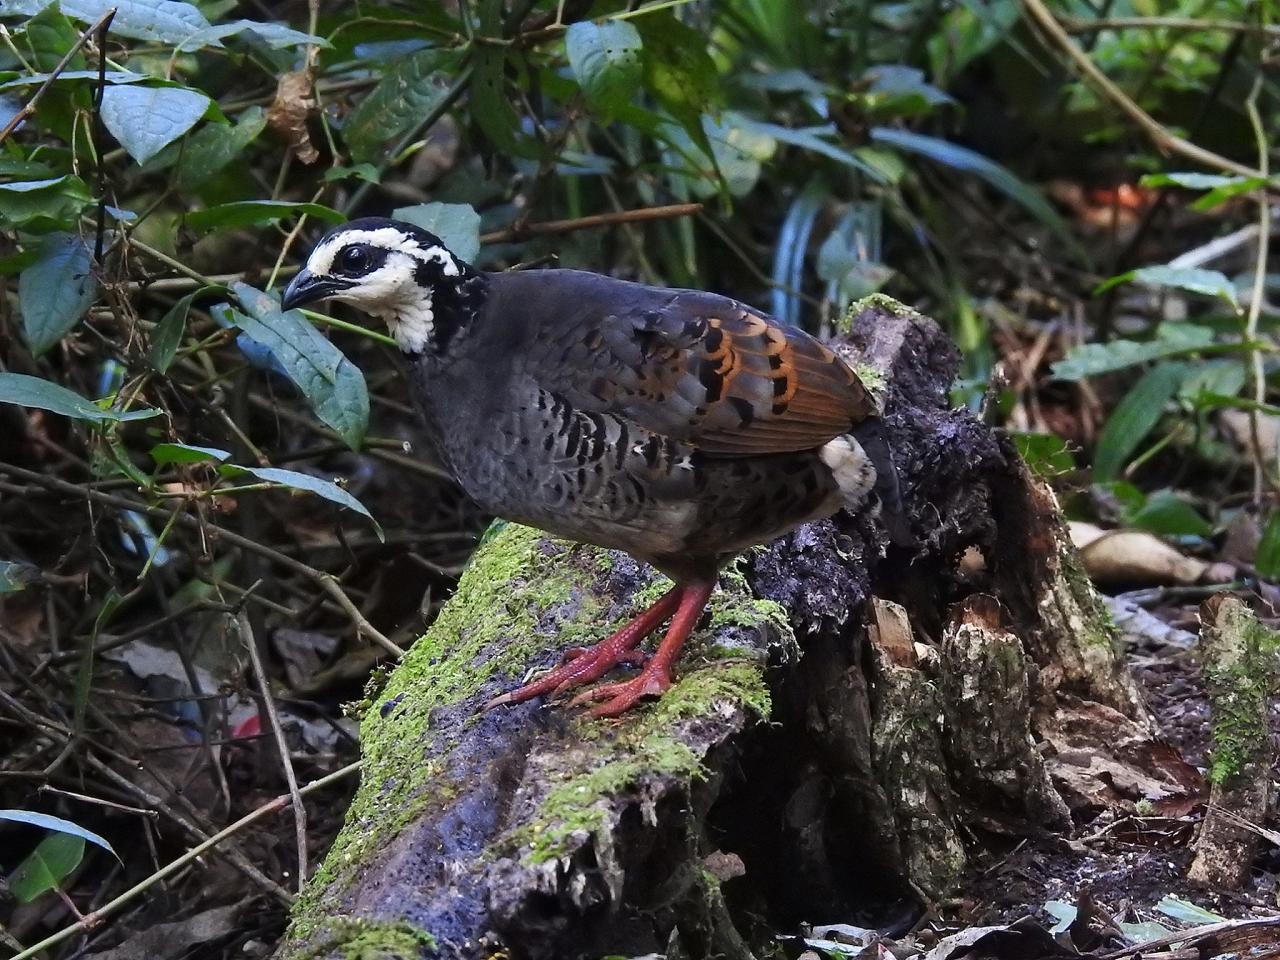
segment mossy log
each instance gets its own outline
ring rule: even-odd
[[[562,648],[598,638],[665,588],[661,578],[624,555],[558,541],[510,524],[484,542],[437,621],[376,693],[363,719],[364,779],[338,839],[297,905],[278,957],[578,957],[663,953],[670,957],[749,957],[774,934],[803,921],[910,918],[922,899],[946,895],[962,878],[980,829],[1024,834],[1069,829],[1070,817],[1058,788],[1060,769],[1074,771],[1068,796],[1081,792],[1079,751],[1105,752],[1079,717],[1105,715],[1117,742],[1141,742],[1149,734],[1140,701],[1117,653],[1114,630],[1076,562],[1051,494],[1028,475],[1008,443],[948,399],[959,355],[934,322],[883,297],[860,303],[840,347],[879,398],[918,548],[891,547],[874,515],[838,515],[751,552],[725,572],[707,618],[679,664],[678,681],[661,700],[615,721],[594,721],[562,706],[532,703],[481,713],[480,704],[554,662]],[[969,547],[981,553],[984,565],[959,562]]]
[[[1268,722],[1272,699],[1277,693],[1280,674],[1280,635],[1261,624],[1243,600],[1228,594],[1216,594],[1201,605],[1200,657],[1210,693],[1212,754],[1210,772],[1211,788],[1209,804],[1195,843],[1195,855],[1188,872],[1189,880],[1218,889],[1238,889],[1249,875],[1260,840],[1253,828],[1267,821],[1271,800],[1271,772],[1275,754]]]

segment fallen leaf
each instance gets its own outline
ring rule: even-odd
[[[1234,578],[1235,568],[1229,564],[1209,562],[1186,556],[1150,533],[1130,529],[1104,530],[1088,523],[1072,522],[1069,526],[1072,539],[1080,553],[1081,560],[1091,579],[1100,584],[1130,583],[1187,585],[1202,582],[1220,582]]]

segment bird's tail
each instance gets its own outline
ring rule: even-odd
[[[886,437],[882,420],[872,417],[858,424],[851,432],[875,468],[876,477],[873,489],[880,503],[880,516],[891,541],[900,547],[915,547],[917,542],[911,531],[902,496],[899,474],[894,461],[890,444]]]

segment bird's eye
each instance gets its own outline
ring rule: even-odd
[[[352,274],[363,272],[369,267],[371,258],[367,249],[363,246],[353,245],[342,250],[338,257],[337,265],[342,272]]]

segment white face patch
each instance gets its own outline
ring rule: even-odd
[[[416,275],[420,263],[438,263],[444,277],[458,277],[462,272],[459,262],[440,244],[424,248],[397,228],[385,227],[376,229],[344,231],[325,241],[313,250],[307,262],[308,271],[317,276],[332,275],[334,259],[341,250],[352,244],[362,244],[388,252],[384,264],[367,275],[357,278],[349,289],[337,292],[330,299],[347,303],[383,320],[403,350],[414,353],[424,351],[434,333],[433,292],[421,286]]]
[[[315,275],[327,275],[331,273],[334,259],[339,250],[350,244],[361,243],[390,251],[402,253],[418,261],[440,263],[444,276],[459,276],[461,271],[455,258],[443,246],[421,247],[409,236],[394,227],[385,227],[372,230],[359,230],[343,231],[325,241],[314,249],[308,259],[307,267]]]

